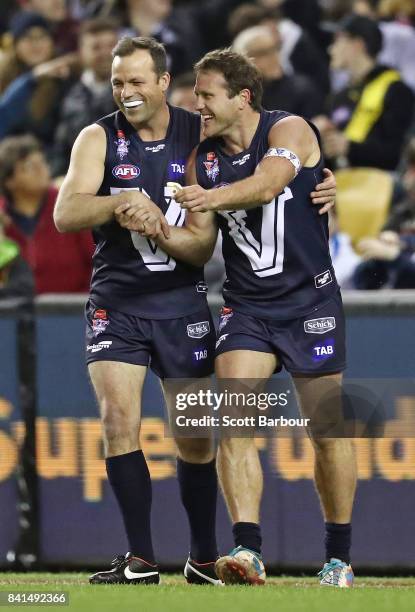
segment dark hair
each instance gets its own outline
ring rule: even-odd
[[[383,38],[381,29],[376,21],[368,17],[354,14],[351,14],[340,23],[339,30],[347,34],[353,38],[359,38],[364,42],[367,53],[370,57],[375,58],[379,53],[382,47]]]
[[[112,52],[113,59],[115,56],[124,57],[131,55],[137,50],[148,50],[152,58],[156,75],[160,78],[167,70],[167,61],[165,47],[155,39],[151,37],[124,37],[117,43]]]
[[[195,70],[196,74],[202,71],[212,71],[221,73],[226,80],[229,97],[231,98],[237,95],[242,89],[248,89],[251,93],[251,97],[250,104],[255,111],[261,111],[262,92],[263,92],[261,75],[253,63],[246,57],[229,49],[213,50],[206,54],[195,66]]]
[[[246,3],[248,4],[243,4],[236,8],[230,15],[227,26],[228,32],[231,38],[234,39],[238,34],[244,30],[262,23],[266,20],[281,18],[278,9],[268,9],[258,5]]]
[[[17,163],[24,160],[33,153],[42,151],[41,145],[33,135],[23,135],[21,136],[14,136],[3,139],[0,143],[0,193],[7,195],[9,194],[5,185],[7,181],[14,173]]]
[[[100,18],[97,18],[86,20],[82,23],[79,32],[79,39],[88,34],[97,34],[108,31],[117,32],[118,30],[118,22],[111,18],[98,17]]]

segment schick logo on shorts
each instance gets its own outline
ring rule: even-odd
[[[323,334],[336,328],[335,317],[323,317],[310,320],[304,321],[304,329],[305,333],[316,334]]]
[[[326,360],[334,356],[335,352],[334,348],[335,342],[333,338],[330,338],[321,343],[317,344],[313,346],[313,361],[318,362]]]
[[[199,339],[207,335],[210,331],[210,325],[209,321],[204,321],[196,323],[187,325],[187,334],[190,338]]]
[[[326,270],[326,271],[314,277],[315,286],[317,289],[323,287],[327,285],[333,281],[332,275],[330,270]]]

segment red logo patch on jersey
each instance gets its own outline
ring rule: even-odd
[[[107,320],[107,311],[103,309],[97,309],[94,314],[94,318],[103,320]]]
[[[138,177],[140,174],[140,169],[134,165],[126,164],[120,164],[113,168],[112,172],[113,176],[119,179],[126,180],[131,180]]]

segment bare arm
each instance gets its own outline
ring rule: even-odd
[[[108,196],[97,196],[96,194],[100,187],[104,176],[106,148],[106,137],[104,129],[96,124],[92,124],[81,131],[73,147],[69,169],[60,189],[54,212],[54,221],[58,231],[63,232],[76,231],[89,228],[109,222],[114,218],[114,210],[122,204],[128,203],[137,206],[145,205],[150,200],[138,191],[130,191]]]
[[[216,242],[218,231],[214,213],[195,213],[187,212],[184,226],[180,228],[170,226],[170,236],[167,240],[162,234],[156,240],[157,244],[166,252],[176,259],[181,260],[196,266],[203,266],[211,258]]]
[[[182,190],[176,199],[182,206],[195,212],[203,212],[207,210],[226,210],[249,209],[263,204],[270,201],[284,189],[293,179],[295,175],[294,165],[284,157],[266,157],[259,163],[254,175],[230,185],[218,189],[206,190],[195,184]],[[302,166],[314,166],[320,158],[320,151],[316,137],[310,126],[301,118],[293,116],[284,119],[274,125],[270,132],[269,139],[269,146],[273,148],[285,148],[294,152],[298,157]]]
[[[106,137],[104,129],[97,125],[90,125],[80,132],[72,151],[69,169],[59,192],[54,211],[54,219],[56,227],[60,232],[75,231],[88,228],[108,222],[113,218],[113,213],[117,205],[122,203],[124,199],[122,195],[114,196],[95,196],[103,180],[106,149]]]
[[[175,258],[186,262],[196,266],[202,266],[211,258],[216,242],[218,231],[214,213],[201,213],[186,211],[185,225],[181,228],[175,227],[170,227],[170,236],[167,240],[160,234],[155,242],[166,252]],[[196,174],[195,163],[197,147],[193,150],[186,167],[186,184],[196,183]]]

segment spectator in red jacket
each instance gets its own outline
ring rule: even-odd
[[[71,234],[58,234],[53,222],[53,210],[57,194],[56,188],[51,184],[49,168],[39,144],[33,136],[19,136],[5,139],[0,144],[0,209],[8,216],[4,234],[19,244],[23,258],[28,262],[34,275],[37,294],[46,293],[85,292],[89,289],[93,244],[90,232],[82,232]]]

